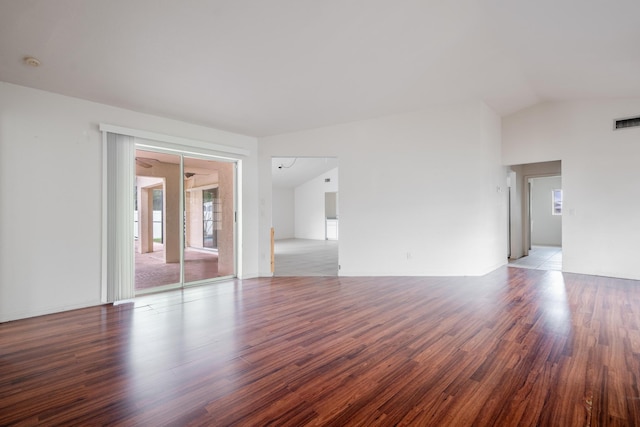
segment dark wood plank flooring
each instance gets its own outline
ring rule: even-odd
[[[300,425],[535,426],[640,426],[640,282],[506,267],[482,277],[430,278],[284,278],[235,281],[141,297],[133,303],[96,307],[0,324],[0,425],[208,425],[225,426]]]

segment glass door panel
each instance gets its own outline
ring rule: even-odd
[[[135,261],[135,292],[173,285],[179,287],[181,283],[180,270],[181,215],[180,211],[181,159],[179,155],[140,150],[136,150],[135,159],[136,174],[134,211]]]
[[[234,163],[187,157],[185,155],[184,160],[185,239],[184,256],[184,283],[194,282],[221,277],[235,275],[234,225],[235,221],[234,189],[235,173]]]
[[[203,244],[204,248],[213,249],[217,249],[217,234],[218,226],[217,222],[220,217],[220,205],[218,195],[218,188],[202,189],[203,201]]]

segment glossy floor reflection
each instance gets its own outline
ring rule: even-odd
[[[306,425],[535,426],[636,425],[640,417],[640,330],[640,282],[532,269],[503,267],[483,277],[296,277],[237,280],[139,297],[128,303],[95,307],[0,324],[0,425],[175,425],[302,426]]]

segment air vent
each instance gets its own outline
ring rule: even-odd
[[[615,129],[621,129],[633,127],[639,127],[640,125],[640,116],[636,117],[635,117],[617,120],[615,122]]]

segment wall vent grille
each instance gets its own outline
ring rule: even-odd
[[[636,117],[629,118],[616,120],[615,123],[615,129],[621,129],[633,127],[639,127],[640,125],[640,116]]]

